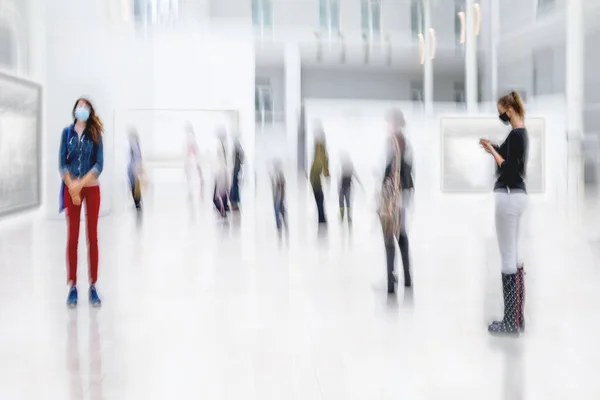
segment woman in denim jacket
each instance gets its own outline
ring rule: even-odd
[[[75,307],[78,301],[77,282],[78,243],[82,203],[86,202],[87,228],[87,235],[89,255],[89,301],[92,306],[98,307],[102,304],[95,287],[98,273],[98,254],[97,229],[100,204],[100,191],[98,179],[103,169],[103,146],[102,142],[103,124],[97,116],[91,103],[86,99],[80,98],[76,102],[72,112],[74,123],[63,130],[61,140],[59,155],[59,164],[60,172],[63,182],[61,192],[61,204],[60,211],[66,209],[68,230],[67,253],[67,264],[69,291],[67,301],[68,307]]]

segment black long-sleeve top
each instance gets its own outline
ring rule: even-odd
[[[410,148],[406,139],[403,134],[397,134],[397,139],[400,146],[401,155],[400,172],[400,182],[401,189],[405,190],[414,189],[414,182],[412,172],[413,167],[412,164],[412,152],[408,149]],[[390,142],[389,155],[384,173],[384,177],[383,181],[391,176],[393,163],[395,162],[395,154],[393,154],[392,145]]]
[[[497,180],[493,190],[508,188],[509,189],[517,189],[526,191],[526,186],[525,182],[529,143],[528,134],[526,128],[516,128],[511,131],[503,143],[499,146],[494,146],[505,161],[499,167],[497,164],[496,172]]]

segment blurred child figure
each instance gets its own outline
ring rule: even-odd
[[[230,194],[231,207],[233,211],[239,211],[240,195],[240,178],[242,166],[244,162],[244,152],[240,142],[239,138],[236,138],[234,144],[233,160],[234,164],[233,170],[232,183]]]
[[[142,175],[143,172],[142,157],[138,133],[135,129],[131,128],[129,134],[129,152],[128,175],[132,196],[136,209],[140,212],[142,203],[141,195]]]
[[[217,160],[215,170],[215,187],[213,197],[213,202],[221,217],[225,218],[229,210],[230,212],[229,203],[229,181],[227,160],[226,143],[225,145],[226,135],[222,128],[218,133],[219,145],[217,151]]]
[[[190,190],[190,197],[192,194],[191,190],[192,184],[193,174],[197,173],[200,183],[200,197],[203,198],[204,184],[203,175],[199,160],[199,151],[194,131],[192,125],[188,124],[186,127],[186,134],[187,136],[185,148],[185,159],[184,161],[186,176]]]
[[[342,170],[339,194],[339,201],[341,222],[343,220],[346,213],[348,222],[350,225],[352,222],[351,207],[351,196],[353,179],[362,186],[362,184],[355,173],[354,166],[351,159],[347,153],[342,153]]]
[[[272,177],[272,184],[274,208],[275,213],[276,225],[280,235],[284,226],[287,232],[288,227],[287,218],[287,213],[285,201],[286,182],[281,161],[277,160],[274,163],[274,167]]]

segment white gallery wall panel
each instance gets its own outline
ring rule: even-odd
[[[37,84],[5,74],[0,73],[0,215],[14,212],[39,206],[41,198],[40,187],[41,182],[40,178],[41,172],[40,164],[41,146],[41,87]]]
[[[443,117],[440,121],[440,130],[442,151],[441,170],[442,175],[441,190],[445,192],[459,192],[466,193],[489,192],[495,181],[495,160],[479,146],[479,139],[483,137],[499,145],[504,141],[507,135],[507,130],[505,126],[498,123],[498,118],[492,117],[466,117]],[[527,188],[529,193],[542,193],[545,189],[545,156],[544,152],[545,120],[540,118],[527,118],[527,127],[529,139],[529,154],[527,166]]]

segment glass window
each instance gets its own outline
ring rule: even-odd
[[[361,24],[363,31],[367,32],[370,30],[369,17],[369,0],[362,0],[361,3]]]
[[[422,12],[422,6],[420,0],[413,0],[411,4],[411,29],[413,37],[418,37],[419,34],[423,34],[424,26],[424,16]]]
[[[272,1],[270,0],[261,0],[262,7],[263,21],[264,26],[268,26],[268,27],[272,26]]]
[[[324,30],[339,31],[339,0],[319,0],[319,11],[320,27]]]
[[[252,17],[253,25],[256,26],[260,26],[261,24],[260,8],[259,3],[260,0],[252,0]]]
[[[319,3],[319,12],[320,28],[324,30],[329,29],[329,24],[328,1],[326,0],[320,0]]]
[[[556,0],[538,0],[537,3],[537,12],[538,16],[553,10],[555,8],[556,4]]]
[[[377,33],[381,31],[381,4],[379,0],[371,0],[371,12],[372,28],[373,32]]]
[[[330,16],[331,26],[332,30],[337,31],[339,31],[340,25],[339,0],[331,0],[329,1],[330,7]]]
[[[7,27],[0,25],[0,66],[10,70],[16,67],[15,62],[13,55],[13,46],[14,44],[12,31]]]
[[[157,23],[171,20],[178,15],[180,0],[133,0],[133,16],[135,20],[142,22],[152,22]]]
[[[368,33],[372,35],[381,31],[381,4],[380,0],[362,0],[361,5],[361,23],[363,31]]]
[[[252,0],[252,15],[253,25],[258,27],[263,26],[271,27],[272,23],[272,0]]]

